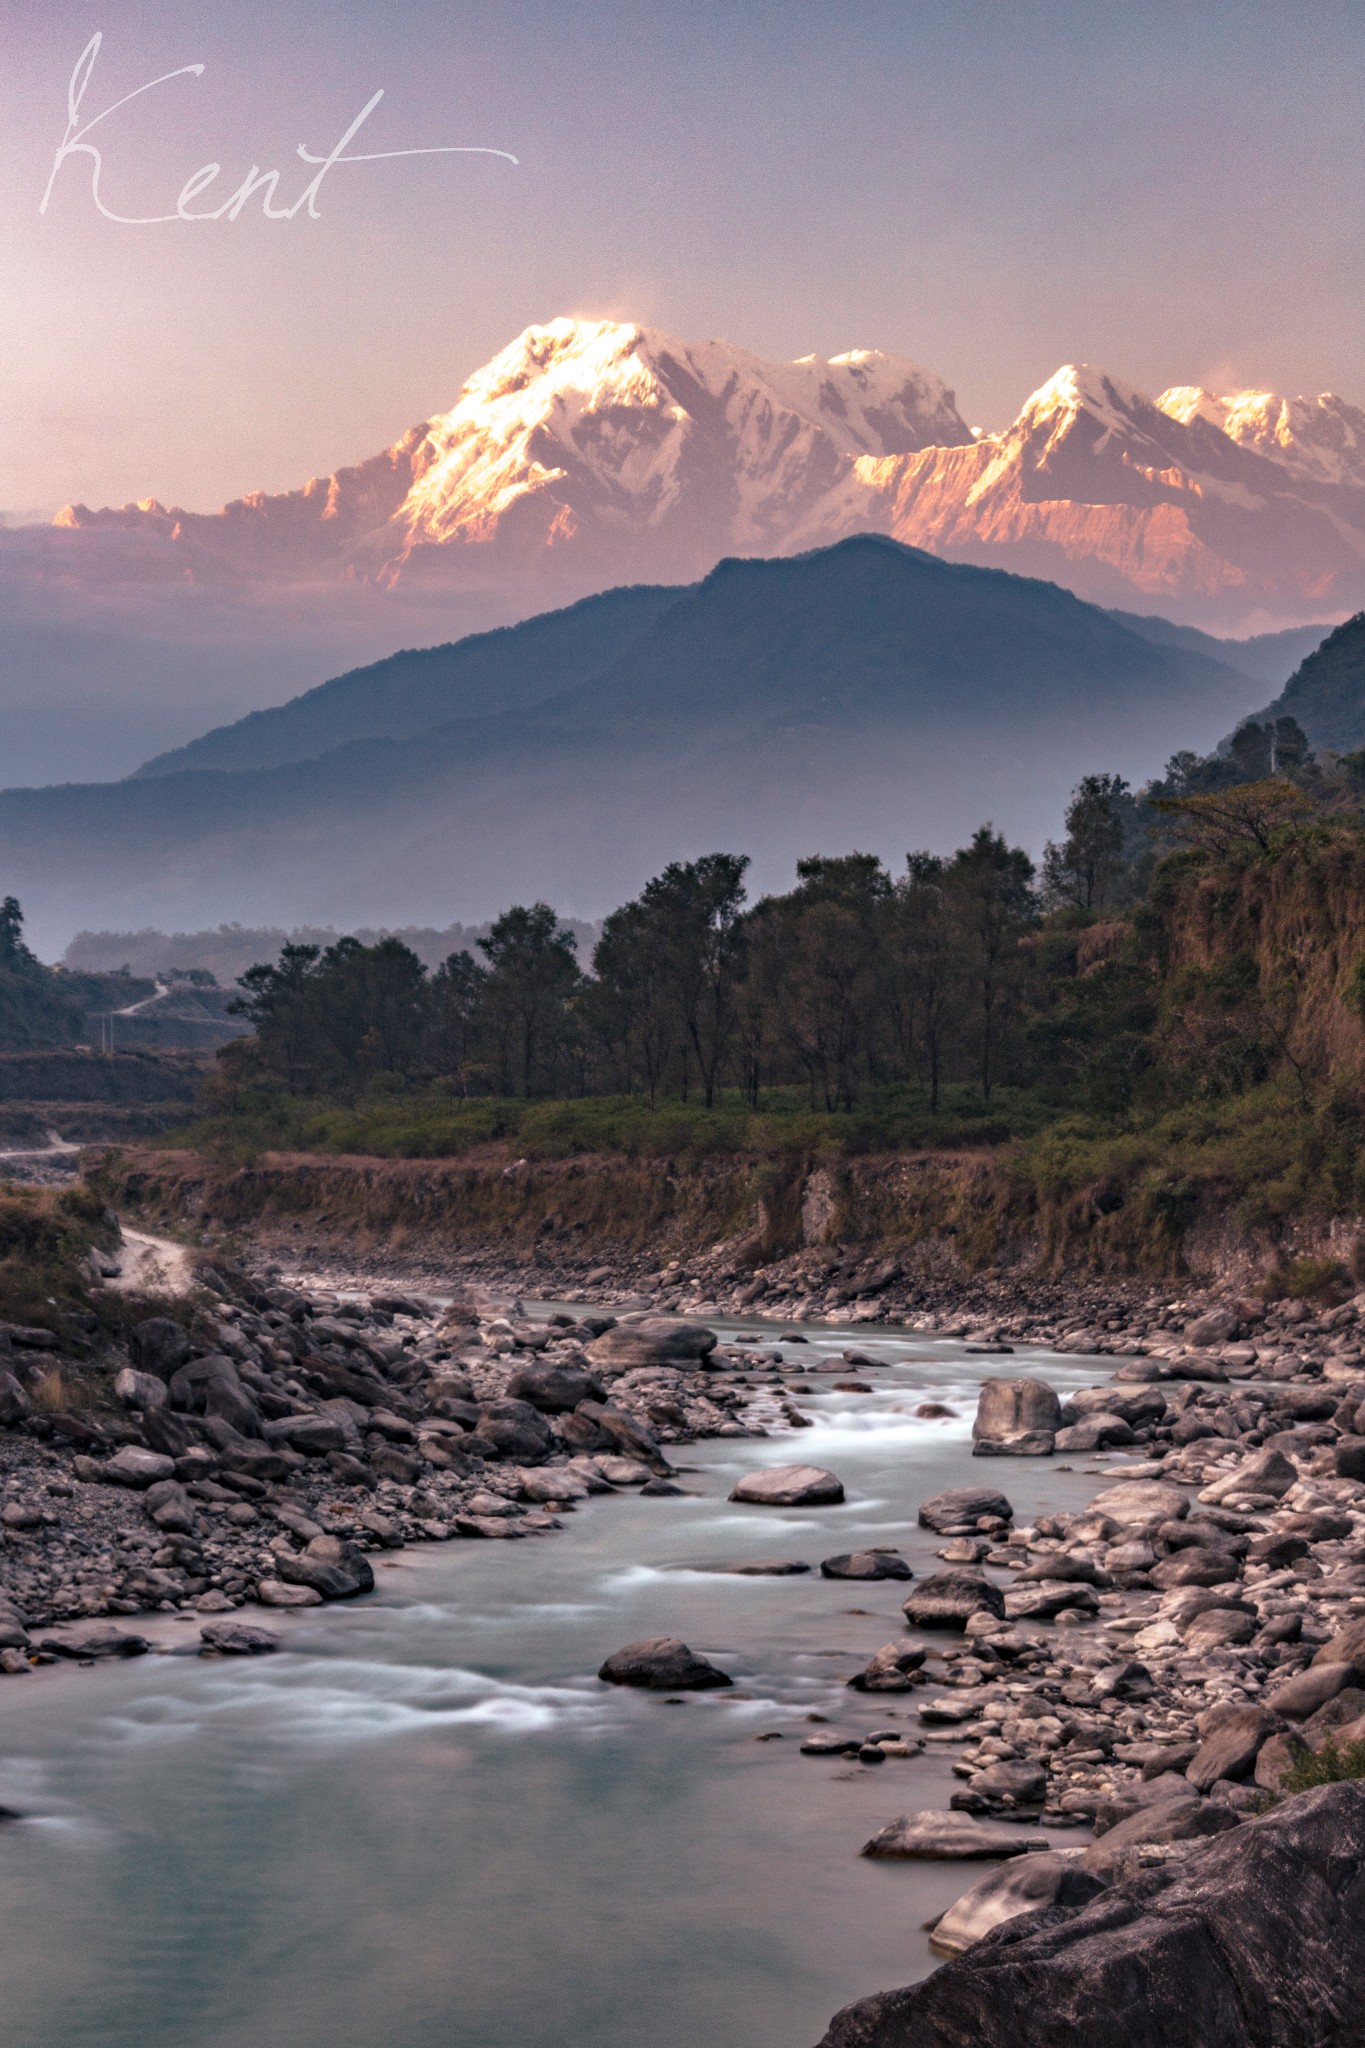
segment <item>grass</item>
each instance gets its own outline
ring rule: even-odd
[[[1329,1736],[1319,1749],[1297,1754],[1294,1761],[1282,1775],[1280,1783],[1281,1795],[1288,1796],[1329,1784],[1365,1778],[1365,1739],[1340,1746]]]
[[[1001,1088],[986,1105],[977,1089],[945,1088],[937,1115],[930,1112],[926,1091],[901,1085],[874,1091],[850,1113],[812,1110],[805,1090],[766,1090],[756,1111],[737,1090],[727,1090],[709,1111],[700,1101],[661,1100],[652,1110],[642,1096],[593,1097],[555,1101],[490,1098],[462,1099],[440,1084],[406,1092],[384,1089],[345,1107],[262,1089],[245,1090],[233,1114],[201,1120],[168,1142],[243,1158],[270,1149],[425,1159],[459,1158],[491,1144],[506,1145],[528,1159],[562,1159],[581,1154],[619,1154],[633,1159],[666,1158],[696,1162],[724,1156],[842,1158],[884,1151],[997,1146],[1042,1127],[1054,1113],[1031,1091]]]

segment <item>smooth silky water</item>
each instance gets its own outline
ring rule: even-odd
[[[594,1498],[545,1539],[431,1546],[377,1559],[377,1592],[361,1604],[272,1617],[288,1648],[259,1662],[162,1655],[84,1671],[49,1669],[0,1685],[0,1799],[27,1817],[0,1830],[0,2036],[9,2048],[740,2048],[809,2048],[839,2005],[932,1968],[924,1925],[967,1887],[980,1865],[868,1862],[857,1851],[894,1814],[948,1802],[952,1749],[871,1768],[798,1754],[811,1712],[849,1729],[915,1727],[918,1694],[864,1698],[843,1684],[874,1649],[903,1630],[903,1585],[731,1576],[706,1567],[762,1558],[820,1558],[869,1543],[897,1544],[922,1575],[938,1540],[915,1525],[918,1501],[954,1482],[999,1484],[1022,1516],[1078,1503],[1126,1461],[972,1461],[969,1435],[976,1383],[989,1373],[1039,1371],[1062,1392],[1108,1374],[1113,1363],[1029,1352],[983,1359],[908,1332],[807,1326],[804,1363],[851,1345],[897,1363],[864,1395],[796,1388],[814,1428],[674,1448],[688,1498]],[[605,1654],[634,1638],[676,1633],[735,1677],[735,1693],[666,1700],[604,1686],[593,1676]],[[846,1506],[801,1512],[735,1507],[724,1496],[743,1470],[795,1461],[829,1465],[845,1482]],[[913,1416],[927,1397],[955,1410],[947,1421]],[[170,1638],[197,1642],[197,1620],[169,1625]],[[726,1335],[770,1327],[719,1321]]]

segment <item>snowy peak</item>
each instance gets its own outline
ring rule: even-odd
[[[1197,418],[1216,428],[1234,442],[1280,464],[1284,469],[1316,481],[1365,486],[1365,413],[1330,392],[1290,398],[1271,391],[1245,390],[1221,396],[1200,386],[1175,386],[1163,393],[1155,403],[1172,418],[1187,424]]]
[[[775,365],[726,342],[689,343],[631,323],[562,319],[529,328],[465,384],[453,409],[429,423],[413,487],[399,514],[410,545],[489,537],[510,514],[523,518],[538,500],[536,523],[549,545],[575,536],[593,515],[643,521],[647,526],[712,524],[722,498],[732,546],[770,539],[773,511],[798,506],[831,482],[841,462],[858,455],[893,455],[971,436],[945,384],[913,363],[869,350]],[[705,516],[697,500],[704,491],[711,500]]]

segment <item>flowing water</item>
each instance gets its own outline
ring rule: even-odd
[[[856,1852],[894,1814],[948,1803],[952,1748],[871,1768],[797,1753],[811,1713],[851,1730],[914,1727],[920,1693],[869,1699],[845,1690],[847,1676],[904,1627],[897,1584],[733,1576],[714,1567],[762,1558],[819,1558],[868,1543],[897,1544],[922,1574],[938,1542],[914,1523],[918,1501],[947,1484],[1002,1484],[1021,1515],[1084,1500],[1100,1481],[1046,1461],[972,1462],[968,1438],[976,1383],[989,1372],[1040,1370],[1061,1391],[1105,1375],[1110,1361],[967,1357],[959,1344],[812,1326],[787,1356],[810,1361],[850,1343],[893,1364],[867,1394],[799,1391],[817,1425],[802,1432],[678,1447],[686,1498],[594,1498],[548,1538],[424,1547],[379,1561],[377,1593],[361,1604],[275,1617],[288,1648],[259,1662],[162,1655],[84,1671],[51,1669],[2,1685],[0,1798],[28,1817],[0,1831],[0,2036],[9,2048],[743,2048],[810,2048],[839,2004],[932,1967],[923,1926],[965,1888],[980,1866],[868,1862]],[[735,1677],[735,1692],[666,1700],[603,1686],[593,1673],[625,1641],[676,1633]],[[736,1507],[725,1496],[741,1471],[794,1460],[829,1465],[846,1483],[845,1507],[798,1512]],[[170,1641],[197,1642],[197,1620],[169,1623]],[[936,1421],[912,1413],[929,1396],[955,1411]]]

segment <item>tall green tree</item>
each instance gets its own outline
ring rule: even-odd
[[[478,944],[487,962],[482,999],[495,1052],[499,1093],[525,1096],[553,1092],[566,1066],[574,1027],[570,1007],[584,980],[576,956],[576,938],[547,903],[538,902],[530,906],[515,906],[501,916]]]
[[[738,1022],[737,995],[743,968],[745,937],[742,915],[746,894],[744,877],[750,863],[747,857],[716,852],[689,863],[674,863],[647,884],[639,899],[640,910],[661,952],[664,972],[685,1055],[695,1060],[707,1108],[713,1105],[724,1067],[733,1047]],[[686,1094],[687,1073],[685,1060],[681,1079]]]
[[[1043,895],[1048,905],[1092,911],[1117,901],[1123,893],[1128,870],[1124,857],[1126,814],[1134,808],[1129,785],[1118,775],[1097,774],[1084,777],[1073,792],[1065,817],[1066,839],[1060,844],[1047,842],[1043,865]]]
[[[980,827],[967,847],[958,851],[945,869],[944,882],[969,996],[968,1009],[975,1025],[978,1053],[978,1073],[984,1101],[989,1102],[995,1079],[1002,1032],[1019,979],[1019,939],[1033,917],[1033,864],[1022,848],[1011,848],[989,824]]]

